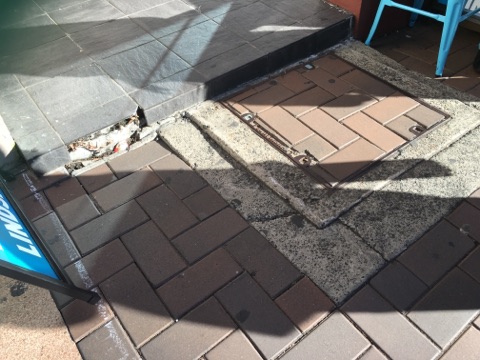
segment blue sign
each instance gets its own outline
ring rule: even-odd
[[[49,262],[29,232],[8,200],[4,192],[0,188],[0,259],[11,264],[21,268],[43,274],[54,279],[59,279]]]

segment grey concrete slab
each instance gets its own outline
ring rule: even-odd
[[[151,42],[104,59],[98,62],[101,67],[118,83],[128,92],[144,88],[153,83],[168,77],[190,67],[189,65],[175,54],[171,52],[163,45],[156,40]]]
[[[291,25],[297,21],[283,13],[271,8],[261,2],[257,2],[234,11],[230,11],[226,17],[222,15],[213,19],[216,22],[221,25],[224,24],[228,26],[228,29],[247,41],[252,41],[276,30],[284,29],[289,25]]]
[[[67,33],[73,33],[90,28],[121,17],[125,15],[106,0],[91,0],[93,1],[82,2],[75,5],[49,12],[50,17]]]
[[[49,16],[45,15],[42,15],[18,22],[9,27],[0,28],[0,36],[3,40],[0,50],[0,56],[11,55],[49,42],[65,36],[65,34],[62,29],[51,20]]]
[[[246,42],[222,26],[210,20],[189,28],[166,36],[159,39],[163,44],[177,54],[183,59],[193,66],[214,57],[227,51],[239,47]]]
[[[197,24],[207,21],[209,19],[197,11],[191,6],[180,0],[173,0],[150,9],[136,13],[131,16],[131,19],[153,36],[159,38],[173,33],[178,32],[178,37],[182,37],[181,32]]]
[[[71,38],[76,42],[85,53],[97,60],[105,58],[123,51],[131,49],[155,39],[128,18],[124,17],[107,23],[71,34]]]

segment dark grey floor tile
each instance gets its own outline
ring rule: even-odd
[[[198,12],[192,7],[179,0],[173,0],[151,9],[137,13],[131,16],[131,19],[156,38],[159,38],[170,34],[176,32],[181,36],[181,31],[208,20],[208,18]]]
[[[286,27],[284,31],[278,31],[269,33],[251,42],[251,44],[262,51],[267,54],[287,46],[295,42],[312,34],[316,30],[308,29],[295,29]]]
[[[87,1],[85,0],[35,0],[38,5],[48,12],[60,9],[61,8],[65,8]]]
[[[228,18],[229,11],[230,12],[253,3],[259,0],[237,0],[233,2],[229,1],[227,2],[223,0],[185,0],[185,2],[192,5],[201,13],[207,16],[212,19],[221,15],[224,15],[225,18]]]
[[[29,160],[49,152],[53,150],[64,146],[64,144],[56,132],[49,126],[45,124],[41,129],[31,132],[24,136],[15,139],[17,145],[20,149],[24,157]]]
[[[98,26],[77,32],[71,35],[71,38],[89,55],[96,60],[105,58],[123,51],[131,49],[155,39],[128,18],[124,17],[103,24]]]
[[[422,282],[411,272],[398,262],[393,262],[379,273],[376,277],[372,279],[370,284],[374,288],[389,301],[399,310],[402,311],[406,310],[429,288]]]
[[[480,309],[480,285],[466,274],[457,268],[455,268],[413,308],[408,317],[424,331],[439,345],[443,348],[447,347],[468,325],[478,314]]]
[[[65,143],[68,144],[79,138],[110,126],[135,114],[138,106],[132,99],[125,95],[108,102],[97,107],[90,107],[86,104],[83,112],[68,118],[66,116],[62,121],[54,122],[53,126],[57,131]]]
[[[164,102],[159,105],[146,110],[145,113],[146,121],[150,124],[154,122],[162,120],[168,117],[177,111],[183,110],[207,99],[207,93],[208,89],[204,86],[199,86],[199,87]]]
[[[104,360],[133,359],[141,359],[127,335],[116,318],[111,321],[89,335],[77,344],[83,359],[86,360],[93,360],[100,359]]]
[[[29,165],[31,169],[35,172],[39,174],[45,174],[61,167],[70,162],[70,158],[69,153],[65,145],[59,147],[51,150],[31,159],[27,159]],[[17,142],[17,144],[23,152],[22,145]]]
[[[298,337],[300,333],[286,316],[250,276],[244,274],[216,294],[220,302],[235,320],[263,355],[267,358],[271,358],[277,355]]]
[[[64,37],[65,34],[61,28],[57,25],[46,15],[41,15],[28,20],[24,20],[9,27],[5,28],[0,28],[0,37],[2,40],[2,45],[0,48],[0,56],[16,54],[20,52],[55,40]]]
[[[323,13],[332,7],[328,5],[325,2],[316,0],[297,0],[293,2],[290,0],[260,0],[265,4],[272,8],[282,12],[292,18],[296,20],[301,20],[311,16],[316,13],[322,12]]]
[[[282,358],[286,360],[309,359],[355,359],[370,346],[370,342],[340,313],[336,312],[329,317],[326,321],[313,331]]]
[[[263,52],[249,44],[246,44],[226,52],[195,66],[195,69],[203,75],[204,75],[207,81],[214,79],[231,71],[239,68],[263,56]]]
[[[218,24],[226,26],[228,29],[247,41],[252,41],[266,35],[267,34],[287,27],[296,21],[285,14],[271,8],[260,2],[257,2],[234,11],[230,11],[227,15],[218,17],[214,19]]]
[[[41,9],[34,1],[30,0],[24,0],[20,1],[3,1],[1,5],[0,18],[0,29],[9,27],[13,24],[31,19],[38,16],[44,14],[44,10]]]
[[[62,267],[66,266],[80,258],[80,255],[69,235],[54,212],[35,221],[34,224],[41,237],[48,245],[50,250],[51,250]]]
[[[125,15],[105,0],[93,0],[91,1],[83,2],[69,7],[50,12],[49,14],[54,21],[67,33],[73,33],[90,28],[121,17]]]
[[[351,15],[343,12],[339,12],[336,8],[328,7],[328,8],[316,13],[313,13],[309,16],[301,20],[300,22],[303,26],[310,27],[319,31],[337,23],[350,17]]]
[[[12,57],[9,60],[10,71],[16,74],[20,82],[25,86],[30,86],[45,80],[74,69],[88,65],[93,61],[76,46],[71,39],[65,37],[60,39],[22,53]]]
[[[35,85],[28,88],[29,93],[54,127],[59,128],[65,126],[65,120],[77,115],[84,113],[86,109],[92,109],[107,103],[112,100],[123,96],[124,92],[112,82],[110,78],[96,65],[93,65],[73,70],[63,75]],[[81,126],[81,123],[73,126]]]
[[[47,120],[25,90],[21,90],[7,95],[0,98],[0,113],[11,134],[14,139],[18,139],[27,136],[33,132],[49,126]]]
[[[164,45],[173,51],[192,66],[212,58],[229,50],[240,47],[246,42],[233,33],[213,21],[210,20],[181,31],[174,33],[159,39]]]
[[[141,1],[121,0],[109,0],[112,4],[126,14],[130,14],[138,12],[147,9],[152,8],[167,2],[171,0],[145,0]]]
[[[128,92],[143,88],[153,83],[163,79],[190,67],[189,65],[159,42],[155,40],[151,42],[121,53],[114,55],[99,62],[100,66],[118,83]]]
[[[166,101],[193,90],[199,87],[205,82],[205,78],[203,76],[193,69],[187,69],[150,85],[140,90],[131,93],[130,95],[142,108],[147,109],[151,108]]]
[[[3,62],[8,60],[5,58],[0,60],[0,87],[2,90],[0,97],[8,94],[22,89],[22,86],[15,75],[8,69],[7,65]]]

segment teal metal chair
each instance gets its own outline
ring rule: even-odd
[[[381,0],[371,29],[365,44],[369,45],[376,30],[385,6],[395,7],[412,13],[409,25],[413,26],[419,14],[420,15],[432,18],[443,23],[443,27],[437,61],[435,76],[442,76],[448,54],[450,50],[459,23],[465,20],[476,13],[480,11],[480,8],[469,11],[464,13],[465,4],[467,0],[436,0],[440,3],[446,5],[446,10],[444,15],[430,12],[421,9],[425,0],[413,0],[413,5],[409,6],[390,0]]]

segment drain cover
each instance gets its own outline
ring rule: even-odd
[[[223,102],[227,107],[254,131],[320,183],[328,187],[335,187],[342,183],[350,181],[378,162],[423,134],[445,119],[447,115],[437,110],[333,55],[329,54],[311,63],[296,68],[282,75],[247,90]]]

